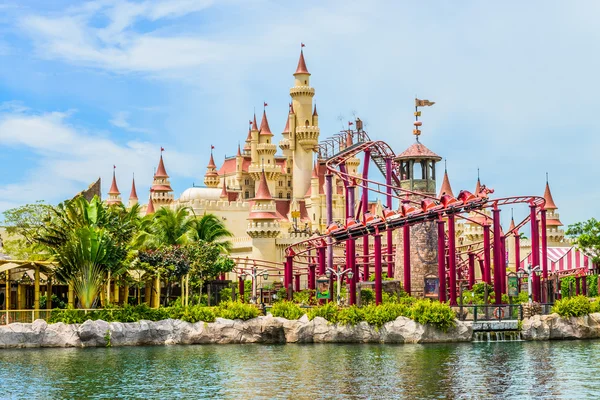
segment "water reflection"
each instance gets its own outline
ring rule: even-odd
[[[579,399],[596,398],[600,385],[594,378],[600,373],[600,366],[594,361],[593,354],[600,349],[600,341],[534,343],[524,342],[423,345],[231,345],[72,349],[29,349],[0,351],[0,397],[15,398],[230,398],[256,399],[289,398],[301,399],[330,398],[404,398],[408,399],[523,398]]]

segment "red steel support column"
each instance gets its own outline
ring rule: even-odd
[[[299,292],[301,291],[300,286],[300,274],[295,274],[294,283],[294,290],[295,292]]]
[[[245,281],[240,278],[238,278],[238,289],[240,302],[244,303],[244,291],[245,287],[244,282]]]
[[[316,265],[312,264],[310,265],[309,266],[308,285],[308,289],[311,290],[315,290],[316,288],[316,281],[315,277],[316,269]]]
[[[410,225],[404,225],[403,228],[403,273],[404,271],[403,282],[404,290],[410,297],[411,293],[411,280],[410,257]]]
[[[515,271],[518,271],[520,268],[520,239],[519,232],[515,230]]]
[[[539,254],[539,236],[537,220],[536,209],[535,203],[530,206],[531,239],[532,247],[532,266],[536,267],[540,265]],[[540,301],[539,294],[539,283],[540,279],[538,275],[534,273],[532,279],[533,277],[533,285],[536,289],[533,294],[533,299],[536,303]]]
[[[500,254],[501,280],[502,292],[503,294],[507,294],[507,290],[506,273],[507,262],[506,257],[506,236],[502,236],[500,239],[501,255]]]
[[[368,148],[364,153],[364,157],[362,175],[362,187],[363,185],[362,201],[363,221],[365,221],[364,216],[369,211],[368,204],[368,175],[370,160],[370,151]],[[369,268],[369,235],[365,235],[363,238],[363,280],[368,281],[370,273]]]
[[[449,260],[449,291],[450,305],[454,306],[458,303],[456,301],[457,293],[456,270],[456,266],[455,225],[455,216],[451,213],[448,217],[448,238]]]
[[[469,267],[468,280],[468,287],[470,291],[472,289],[474,284],[475,284],[475,254],[473,253],[469,253],[468,256]]]
[[[326,259],[325,255],[326,245],[324,241],[322,241],[321,246],[320,244],[317,248],[318,268],[318,272],[319,276],[325,275],[326,271]]]
[[[582,277],[581,283],[582,287],[582,294],[585,296],[587,296],[587,276],[585,275],[583,276]]]
[[[575,279],[576,295],[580,295],[580,277],[576,277]]]
[[[445,262],[446,258],[445,253],[445,234],[444,223],[445,223],[443,219],[439,219],[437,222],[438,226],[438,267],[439,289],[438,297],[440,302],[446,302],[446,271]]]
[[[386,230],[387,260],[387,275],[389,279],[394,277],[393,250],[393,234],[392,230]],[[392,181],[392,158],[385,158],[386,174],[386,205],[391,211],[392,207],[392,187],[391,189]]]
[[[483,279],[486,284],[491,285],[491,263],[490,240],[490,227],[486,221],[483,228],[484,230],[484,237],[483,241],[484,251],[484,274]]]
[[[330,172],[325,175],[325,183],[326,205],[326,214],[327,224],[328,228],[333,221],[333,208],[332,204],[333,188],[333,176]],[[332,239],[327,237],[327,244],[328,242],[327,251],[327,268],[333,268],[333,252]],[[325,274],[325,270],[323,270],[320,274]]]
[[[540,213],[541,214],[540,219],[541,250],[542,254],[541,267],[542,265],[542,276],[543,280],[542,287],[544,289],[542,292],[542,298],[544,302],[548,302],[547,295],[548,297],[548,268],[547,245],[546,218],[547,209],[542,209]]]
[[[375,280],[375,298],[377,306],[382,303],[382,275],[381,244],[382,240],[381,235],[377,232],[374,236],[374,258]]]
[[[493,281],[494,285],[495,299],[495,304],[501,304],[502,300],[502,286],[501,263],[501,243],[500,238],[501,234],[500,217],[500,210],[495,206],[493,212],[493,227],[494,231],[493,242],[493,252],[494,274]]]
[[[353,305],[356,304],[356,283],[358,279],[358,275],[356,265],[355,242],[355,238],[349,238],[346,242],[346,257],[347,263],[346,268],[353,270],[354,276],[349,281],[349,305]],[[352,217],[355,203],[355,186],[347,186],[346,191],[347,195],[348,215]]]

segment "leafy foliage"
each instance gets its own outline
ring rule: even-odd
[[[369,306],[364,309],[365,321],[374,326],[380,327],[386,323],[396,320],[399,316],[410,317],[412,316],[410,306],[403,304],[390,303],[377,306],[373,305]]]
[[[569,237],[573,238],[575,243],[579,249],[591,257],[593,264],[600,264],[600,222],[594,218],[592,218],[587,221],[569,225],[566,233]]]
[[[375,291],[372,289],[365,288],[367,289],[361,289],[360,292],[361,304],[366,305],[372,304],[375,300]]]
[[[281,301],[274,304],[271,310],[272,315],[275,317],[280,317],[285,318],[289,320],[294,320],[298,319],[305,314],[305,311],[301,309],[298,305],[293,302]]]
[[[563,317],[577,317],[587,315],[592,312],[592,305],[587,297],[583,296],[574,296],[576,297],[564,298],[556,301],[551,311],[556,313]]]
[[[316,290],[303,290],[299,292],[294,292],[293,297],[293,301],[300,304],[305,305],[317,305],[316,294]],[[284,299],[286,295],[287,297],[287,292],[284,292]]]
[[[355,305],[351,305],[353,306],[343,308],[338,311],[337,319],[337,323],[343,325],[355,325],[365,320],[365,310]]]
[[[308,315],[309,320],[313,320],[316,317],[321,317],[332,323],[336,323],[339,310],[339,307],[333,302],[328,302],[323,305],[310,309],[307,315]]]
[[[260,310],[253,305],[248,304],[239,302],[222,302],[216,309],[217,315],[223,318],[230,319],[235,319],[248,320],[256,317],[260,314]]]
[[[443,331],[447,331],[451,327],[455,326],[455,315],[451,308],[447,304],[428,300],[418,300],[412,307],[412,319],[422,324],[430,324]]]

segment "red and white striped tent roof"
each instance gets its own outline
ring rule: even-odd
[[[592,264],[590,258],[574,246],[568,247],[548,247],[547,249],[548,269],[550,273],[567,274],[583,273],[592,268]],[[532,254],[531,252],[520,261],[520,268],[524,268],[526,264],[532,264]],[[540,261],[542,257],[542,253],[540,249]]]

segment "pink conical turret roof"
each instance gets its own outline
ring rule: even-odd
[[[209,163],[207,167],[208,168],[215,168],[216,170],[216,165],[214,161],[214,156],[213,158],[212,150],[211,153]]]
[[[302,49],[301,52],[298,64],[297,69],[294,75],[297,74],[306,74],[310,75],[310,74],[307,69]]]
[[[449,195],[453,197],[455,197],[454,196],[449,180],[447,171],[445,171],[445,172],[442,184],[440,191],[439,196],[440,197],[445,194]]]
[[[311,178],[318,178],[318,175],[317,164],[315,161],[314,166],[312,172],[312,174]]]
[[[511,221],[509,227],[509,231],[511,231],[515,229],[515,224],[514,219],[515,218],[511,217]]]
[[[546,185],[544,194],[544,198],[546,202],[544,208],[548,210],[554,210],[558,208],[554,202],[548,182],[546,182]]]
[[[113,175],[112,182],[109,192],[108,190],[108,194],[113,195],[119,195],[120,193],[117,185],[115,173],[114,168],[113,170]]]
[[[263,114],[260,127],[260,135],[268,135],[272,136],[273,135],[271,131],[269,126],[268,121],[266,114],[266,111],[263,111]]]
[[[147,208],[146,211],[146,215],[149,215],[154,213],[155,211],[152,199],[150,194]]]
[[[261,176],[256,194],[254,198],[254,200],[272,200],[272,197],[269,190],[266,178],[265,173],[266,172],[262,171]]]
[[[289,127],[289,115],[286,119],[286,123],[283,131],[281,132],[284,133],[288,133],[290,132]]]
[[[478,196],[481,190],[481,185],[479,177],[478,177],[475,190],[475,195],[477,195]]]
[[[239,157],[241,157],[241,152],[240,145],[238,142],[238,147],[236,156]]]
[[[135,178],[133,178],[132,181],[132,185],[131,192],[129,198],[131,200],[138,200],[138,199],[135,182]]]
[[[221,198],[229,198],[226,186],[226,183],[225,176],[223,176],[223,182],[222,191],[220,197]]]
[[[250,143],[252,139],[252,137],[251,132],[252,132],[251,128],[249,128],[248,133],[246,140],[246,143]]]
[[[254,114],[253,119],[252,126],[251,130],[253,131],[257,131],[258,129],[258,127],[256,119],[256,114]]]
[[[314,106],[313,116],[318,116],[317,108],[316,107],[316,103]]]
[[[169,177],[166,171],[163,160],[162,154],[161,154],[159,163],[158,167],[154,176],[156,178],[167,178]]]

